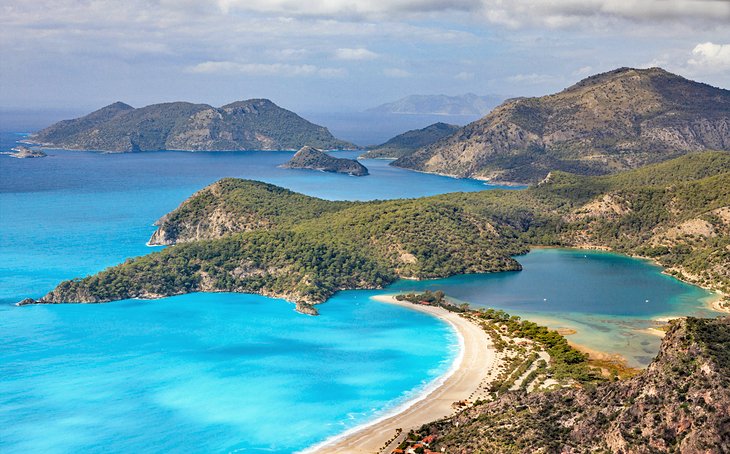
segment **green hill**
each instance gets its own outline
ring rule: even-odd
[[[338,290],[353,288],[379,288],[398,278],[436,278],[457,274],[521,269],[514,256],[528,251],[531,245],[550,245],[609,248],[626,254],[650,256],[685,280],[730,293],[730,153],[709,151],[611,176],[588,177],[554,172],[540,184],[523,191],[494,190],[472,193],[457,193],[417,199],[364,202],[329,202],[256,182],[227,178],[197,193],[161,221],[152,241],[165,244],[180,243],[155,253],[133,259],[89,277],[63,282],[40,302],[100,302],[133,297],[145,298],[199,291],[236,291],[276,295],[303,302],[321,303]]]
[[[454,133],[461,128],[457,126],[439,122],[421,129],[411,130],[394,137],[382,144],[371,147],[368,152],[360,157],[368,159],[400,158],[413,152],[419,148],[429,145]]]

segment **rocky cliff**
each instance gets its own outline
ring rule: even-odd
[[[337,139],[324,127],[316,125],[266,99],[253,99],[233,103],[217,108],[208,105],[183,102],[156,104],[136,109],[126,104],[118,102],[83,117],[71,120],[62,121],[42,130],[29,138],[34,141],[49,146],[69,149],[120,152],[166,150],[204,151],[231,150],[294,150],[308,144],[326,149],[353,149],[354,145]]]
[[[507,101],[483,118],[466,126],[456,133],[394,162],[395,166],[423,171],[509,182],[534,183],[543,179],[551,169],[591,175],[611,173],[673,158],[686,153],[703,150],[730,150],[730,91],[691,81],[658,68],[644,69],[622,68],[590,77],[556,94],[535,98],[518,98]]]
[[[382,144],[371,147],[368,152],[361,156],[363,158],[380,158],[378,159],[388,158],[397,159],[412,153],[418,149],[432,144],[444,138],[449,136],[459,130],[459,126],[438,122],[421,129],[411,130],[394,137]]]
[[[565,389],[543,393],[512,392],[493,402],[477,405],[449,419],[425,425],[421,432],[437,436],[436,450],[442,449],[450,453],[496,452],[511,453],[566,453],[589,452],[649,453],[668,452],[695,453],[730,453],[730,317],[715,319],[688,318],[673,321],[656,358],[647,369],[631,379],[578,389]]]
[[[319,170],[327,172],[343,173],[355,176],[364,176],[368,175],[368,169],[356,160],[334,157],[320,150],[309,146],[304,146],[286,163],[280,166],[284,168]]]

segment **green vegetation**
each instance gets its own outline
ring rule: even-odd
[[[570,346],[564,336],[546,327],[527,320],[522,320],[517,316],[511,316],[503,310],[495,310],[490,308],[478,313],[479,318],[494,322],[501,327],[505,327],[506,334],[511,337],[518,337],[533,340],[550,355],[550,366],[547,371],[557,380],[572,379],[582,383],[586,383],[601,380],[600,372],[589,365],[588,355],[581,352]],[[524,373],[535,358],[526,365],[520,373],[515,375],[514,378],[518,377]],[[508,389],[513,383],[509,383]]]
[[[588,177],[555,172],[543,183],[523,191],[496,190],[471,193],[457,193],[417,199],[364,202],[329,202],[261,183],[225,179],[199,192],[162,220],[152,242],[164,244],[183,243],[101,272],[95,276],[64,283],[42,299],[47,302],[104,301],[122,298],[177,294],[194,291],[242,291],[272,294],[308,302],[322,302],[340,288],[379,288],[397,278],[436,278],[457,274],[520,270],[520,264],[512,257],[528,252],[530,245],[599,246],[629,254],[650,256],[688,281],[730,292],[728,239],[730,235],[730,153],[710,151],[612,176]]]

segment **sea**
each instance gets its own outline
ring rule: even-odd
[[[576,331],[570,338],[591,348],[624,356],[631,365],[644,366],[658,350],[659,338],[646,329],[658,325],[657,319],[681,314],[712,315],[704,303],[711,293],[675,280],[650,263],[610,253],[542,248],[518,258],[525,270],[511,273],[469,275],[431,281],[400,281],[381,291],[343,291],[319,307],[320,317],[297,314],[291,302],[256,295],[221,293],[200,293],[149,301],[131,300],[95,305],[13,306],[24,297],[41,297],[62,280],[88,275],[133,257],[160,249],[146,246],[154,221],[183,202],[190,194],[223,177],[258,179],[313,196],[333,200],[367,200],[425,196],[449,192],[495,189],[483,182],[412,172],[392,167],[384,160],[363,160],[371,175],[362,177],[279,168],[294,152],[159,152],[119,154],[49,150],[46,159],[17,159],[0,154],[0,422],[0,452],[218,452],[287,453],[299,451],[384,415],[422,393],[450,369],[458,355],[458,337],[449,325],[424,314],[371,300],[372,295],[440,288],[456,299],[480,307],[502,308],[513,314]],[[0,151],[7,151],[26,136],[20,133],[1,133]],[[338,156],[356,157],[358,152],[337,152]]]

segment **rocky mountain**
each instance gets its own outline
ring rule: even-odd
[[[479,96],[471,93],[458,96],[436,95],[411,95],[390,103],[383,104],[367,110],[367,112],[389,114],[421,114],[444,115],[485,115],[506,98],[496,95]]]
[[[80,118],[62,121],[42,130],[29,138],[33,141],[48,146],[70,149],[121,152],[167,150],[205,151],[226,150],[294,150],[308,144],[325,149],[355,149],[354,145],[337,139],[324,127],[316,125],[266,99],[253,99],[231,103],[217,109],[208,105],[183,102],[156,104],[136,109],[120,101]]]
[[[304,146],[286,163],[280,166],[284,168],[303,169],[317,170],[326,172],[345,173],[354,176],[364,176],[368,175],[368,169],[356,160],[343,158],[337,158],[315,148],[308,146]]]
[[[616,70],[590,77],[556,94],[535,98],[521,98],[508,100],[483,118],[466,126],[456,133],[394,162],[395,166],[430,172],[507,182],[534,183],[543,179],[551,169],[591,175],[607,174],[673,158],[686,153],[704,150],[730,150],[730,91],[691,81],[658,68],[644,69],[621,68]]]
[[[633,378],[579,389],[565,389],[541,393],[510,392],[494,402],[479,404],[448,419],[426,425],[419,432],[436,436],[435,450],[453,453],[497,452],[506,453],[567,453],[590,452],[643,453],[673,452],[690,453],[730,452],[730,318],[698,319],[692,317],[673,321],[662,343],[659,354],[646,370]]]
[[[402,157],[413,152],[419,148],[430,145],[441,139],[445,138],[459,130],[460,126],[438,122],[421,129],[411,130],[392,138],[386,142],[376,146],[370,147],[369,151],[360,157],[370,159],[377,158],[381,159],[386,158],[394,159]]]

